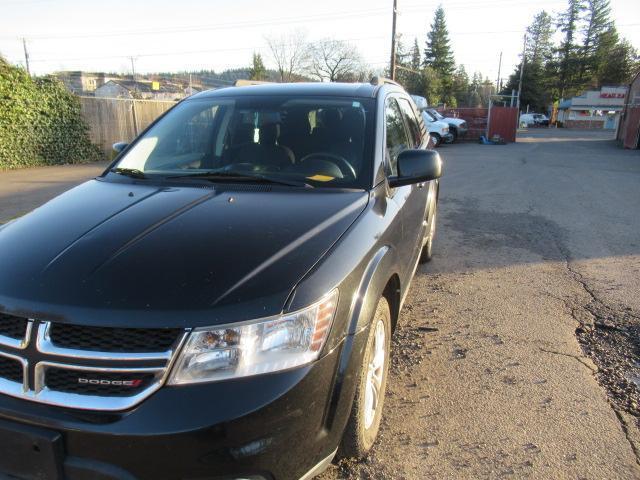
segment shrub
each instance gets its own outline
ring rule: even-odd
[[[74,95],[67,91],[62,83],[52,78],[41,78],[33,79],[21,68],[12,66],[0,57],[0,169],[12,169],[40,165],[53,165],[96,161],[100,159],[100,149],[91,143],[88,134],[89,130],[81,115],[79,101]]]

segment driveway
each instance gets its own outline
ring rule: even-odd
[[[451,145],[440,148],[446,167],[442,183],[438,233],[434,261],[418,270],[402,313],[393,347],[394,353],[381,437],[372,454],[363,462],[343,462],[323,474],[321,479],[356,478],[384,479],[467,478],[623,479],[640,478],[638,459],[638,389],[640,358],[636,358],[640,324],[640,152],[619,150],[606,133],[540,129],[521,135],[519,143],[503,146]],[[0,222],[27,211],[65,189],[99,173],[101,165],[26,170],[0,174]]]

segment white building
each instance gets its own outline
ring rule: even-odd
[[[581,95],[561,102],[558,111],[558,121],[568,128],[603,129],[613,130],[617,129],[624,106],[628,86],[604,86],[599,90],[593,90],[587,91]]]

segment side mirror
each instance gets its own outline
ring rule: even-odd
[[[117,153],[115,154],[120,154],[128,145],[128,143],[124,142],[117,142],[112,145],[112,149]]]
[[[432,150],[423,150],[406,150],[400,153],[397,160],[397,165],[398,175],[388,178],[389,186],[395,187],[419,183],[435,179],[440,178],[442,174],[442,161],[438,153]]]

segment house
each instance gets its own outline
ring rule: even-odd
[[[63,83],[68,90],[77,95],[91,95],[95,90],[103,85],[107,80],[105,73],[95,73],[79,71],[61,71],[54,73],[54,76],[63,82]]]
[[[162,84],[156,81],[139,81],[119,79],[111,79],[95,90],[94,95],[99,98],[150,99],[157,100],[174,101],[179,100],[185,97],[185,91],[180,85],[168,84]]]
[[[580,95],[561,102],[558,108],[558,121],[568,128],[603,129],[616,130],[624,107],[625,99],[628,90],[627,86],[604,86],[599,90],[589,90]]]
[[[621,118],[616,138],[621,143],[624,148],[636,149],[640,149],[640,70],[634,78],[629,86],[625,101],[624,109]]]
[[[113,79],[108,81],[96,89],[94,93],[95,96],[101,98],[123,98],[127,99],[138,98],[151,98],[153,95],[150,82],[141,82],[132,80],[116,79],[118,80]]]

